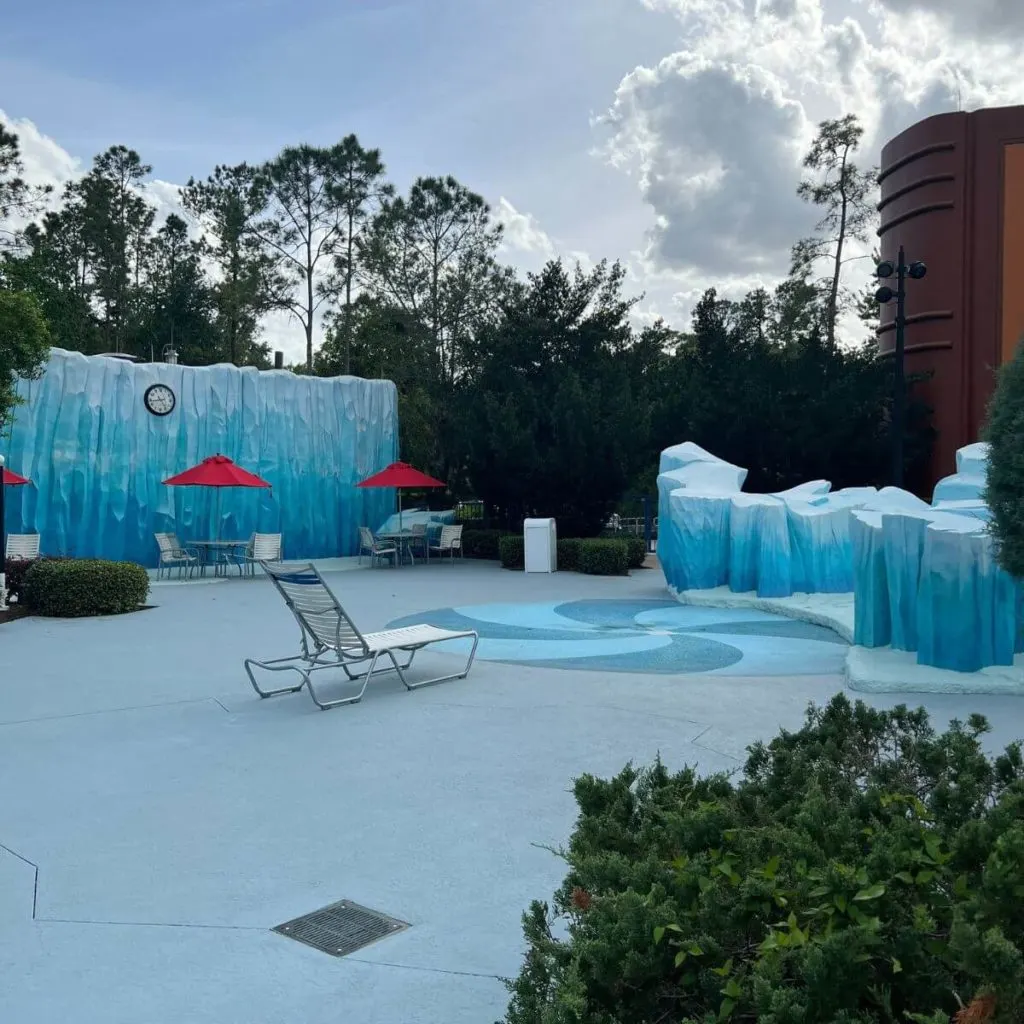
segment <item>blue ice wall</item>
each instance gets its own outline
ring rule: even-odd
[[[26,402],[17,409],[9,436],[0,440],[10,468],[30,478],[33,485],[7,489],[9,531],[40,533],[43,553],[134,560],[150,566],[156,564],[155,532],[176,532],[181,539],[245,539],[254,531],[282,533],[285,558],[324,557],[355,554],[359,525],[376,525],[395,509],[394,490],[356,490],[355,483],[397,459],[397,392],[392,382],[343,377],[326,379],[223,365],[199,368],[91,357],[55,349],[42,377],[19,387]],[[222,489],[219,524],[216,520],[217,495],[211,488],[165,487],[161,481],[219,452],[271,483],[272,490]],[[172,414],[156,417],[144,408],[143,393],[153,383],[169,384],[178,399]]]
[[[987,524],[991,514],[983,501],[987,459],[986,444],[970,445],[957,453],[957,472],[937,485],[932,507],[900,488],[850,488],[832,493],[827,481],[813,481],[774,496],[741,492],[746,472],[687,442],[662,452],[659,478],[659,558],[669,586],[676,591],[728,586],[735,592],[756,592],[759,597],[785,597],[795,593],[854,592],[855,609],[854,643],[869,647],[888,646],[917,653],[918,663],[966,672],[992,665],[1009,665],[1024,646],[1022,589],[996,563]]]

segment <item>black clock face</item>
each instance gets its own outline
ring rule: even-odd
[[[148,387],[144,395],[144,403],[148,411],[154,415],[161,416],[166,416],[174,409],[176,402],[174,392],[167,385],[155,384]]]

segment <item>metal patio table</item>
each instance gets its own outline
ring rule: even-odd
[[[411,542],[418,539],[423,541],[426,554],[424,559],[429,560],[429,545],[426,534],[414,533],[410,530],[403,530],[399,531],[384,531],[376,534],[377,539],[394,542],[398,552],[398,565],[402,564],[404,555],[408,555],[410,564],[414,566],[415,560],[411,548]]]
[[[250,542],[248,538],[244,540],[199,540],[191,541],[189,546],[195,548],[200,554],[200,574],[205,575],[206,567],[211,564],[214,566],[215,575],[219,574],[219,567],[223,565],[226,576],[229,563],[218,559],[211,561],[211,555],[231,552],[247,548]],[[238,563],[241,573],[241,562]]]

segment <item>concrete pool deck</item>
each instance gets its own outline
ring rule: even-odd
[[[739,767],[748,743],[800,724],[807,701],[824,702],[844,686],[840,675],[653,674],[570,670],[479,660],[468,678],[407,694],[394,678],[375,682],[360,705],[320,713],[304,693],[259,701],[241,669],[245,656],[283,656],[296,650],[295,623],[266,579],[153,588],[151,610],[117,618],[63,621],[28,618],[0,626],[0,1020],[36,1024],[337,1024],[488,1024],[502,1016],[508,998],[498,978],[517,974],[522,953],[520,916],[532,898],[547,899],[564,877],[564,865],[544,848],[565,843],[576,819],[570,781],[584,771],[604,775],[660,755],[673,769],[690,762],[707,771]],[[427,609],[588,601],[663,601],[668,595],[659,570],[637,571],[627,579],[503,572],[492,565],[471,563],[328,573],[328,583],[366,631]],[[340,960],[271,932],[273,926],[345,898],[410,923],[411,927]],[[867,696],[879,706],[923,703],[941,724],[976,710],[991,718],[994,748],[1024,733],[1024,702],[1008,696]],[[453,655],[424,655],[423,670],[453,664]]]

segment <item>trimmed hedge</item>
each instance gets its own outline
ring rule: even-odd
[[[635,569],[642,568],[646,559],[647,553],[647,545],[645,539],[641,537],[630,536],[621,539],[621,543],[625,543],[628,554],[628,563],[630,569]]]
[[[503,568],[512,569],[524,569],[524,541],[522,535],[507,535],[499,538],[499,556]]]
[[[593,575],[627,575],[630,569],[642,567],[647,553],[643,538],[620,537],[616,538],[565,538],[557,540],[557,566],[559,571],[577,571]],[[518,534],[502,534],[497,531],[480,531],[479,533],[496,534],[495,538],[464,534],[464,541],[469,557],[495,557],[500,559],[503,569],[524,569],[524,552],[523,537]],[[495,555],[471,555],[466,538],[472,536],[477,550],[485,549],[493,542],[498,550]]]
[[[4,569],[8,598],[20,601],[26,575],[30,567],[34,564],[34,560],[26,559],[16,559],[8,558],[5,562]]]
[[[56,617],[77,617],[119,614],[133,611],[143,604],[149,592],[149,577],[144,568],[134,563],[86,559],[59,560],[43,559],[33,563],[26,574],[22,588],[22,599],[25,605],[38,614]]]
[[[596,575],[628,575],[630,566],[630,552],[626,545],[617,540],[589,539],[581,542],[579,553],[579,571],[585,574]]]
[[[500,539],[506,535],[503,531],[494,529],[464,529],[462,536],[462,542],[464,557],[491,560],[498,560],[500,556],[499,547]]]
[[[580,549],[584,541],[573,538],[557,539],[557,567],[559,571],[579,571],[579,564]]]

